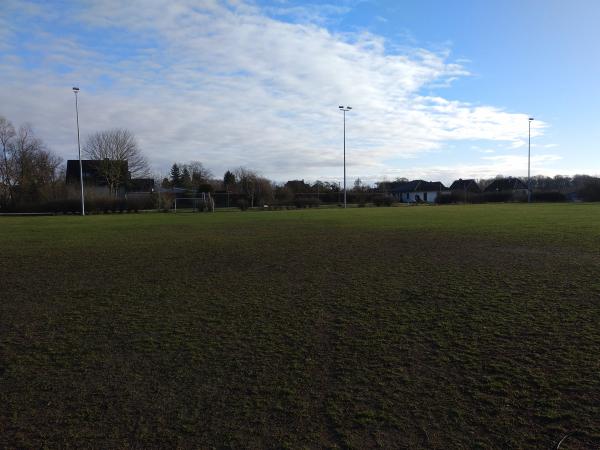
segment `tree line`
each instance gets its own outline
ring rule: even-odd
[[[47,146],[36,134],[30,124],[26,123],[16,128],[5,116],[0,116],[0,144],[2,148],[2,154],[0,158],[0,211],[21,210],[38,206],[45,203],[79,196],[79,190],[75,187],[66,186],[66,170],[63,160],[51,150]],[[84,157],[98,162],[98,176],[103,179],[108,191],[108,196],[114,198],[130,178],[149,176],[150,172],[148,162],[141,150],[133,133],[125,129],[112,129],[91,133],[85,140],[82,148]]]
[[[62,186],[63,178],[60,171],[62,159],[48,149],[42,140],[36,136],[30,124],[24,124],[16,128],[4,117],[0,115],[0,144],[2,148],[2,158],[0,162],[0,207],[25,203],[36,203],[55,196]]]
[[[162,192],[177,192],[184,197],[209,192],[217,196],[226,196],[228,206],[253,207],[268,204],[302,204],[310,206],[322,202],[333,203],[342,201],[342,188],[339,182],[318,180],[311,183],[300,180],[292,180],[282,183],[276,183],[261,175],[257,171],[244,167],[227,170],[221,178],[216,177],[200,160],[184,163],[174,163],[166,177],[153,177]],[[66,186],[64,161],[51,150],[35,133],[31,125],[26,123],[16,128],[6,117],[0,116],[0,143],[2,150],[0,161],[0,211],[30,205],[42,204],[46,201],[69,198],[78,198],[79,192],[76,186]],[[127,187],[128,179],[150,177],[150,166],[133,133],[125,129],[111,129],[92,133],[85,138],[82,148],[84,157],[98,162],[98,174],[108,189],[108,196],[115,198]],[[583,200],[600,201],[600,178],[585,175],[565,176],[558,175],[554,177],[535,176],[530,179],[533,192],[554,192],[564,194],[574,192]],[[358,178],[348,186],[349,202],[373,201],[409,180],[405,178],[397,178],[393,181],[383,180],[370,185]],[[494,178],[476,180],[482,190],[501,175]]]

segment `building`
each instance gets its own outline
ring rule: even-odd
[[[505,178],[497,178],[489,185],[484,190],[484,199],[487,201],[496,202],[519,201],[525,201],[527,198],[527,191],[528,193],[527,185],[518,178],[510,177]]]
[[[439,181],[434,182],[430,182],[422,180],[414,180],[403,184],[391,190],[390,192],[398,201],[408,203],[435,203],[437,196],[448,189]]]
[[[509,177],[505,178],[497,178],[489,185],[484,189],[484,192],[489,193],[499,192],[503,192],[518,193],[527,192],[527,186],[524,182],[517,178],[513,177]]]
[[[81,160],[81,166],[83,175],[84,187],[87,192],[92,192],[97,195],[110,195],[110,185],[118,186],[116,193],[118,195],[124,195],[128,193],[150,193],[154,192],[155,184],[154,180],[150,178],[132,178],[128,168],[128,161],[110,160]],[[79,160],[68,160],[66,170],[66,183],[79,186],[80,182],[80,167]]]
[[[107,177],[103,174],[105,165],[110,165],[110,170],[124,181],[130,179],[130,175],[128,171],[128,161],[94,160],[81,160],[84,185],[95,186],[108,186]],[[66,180],[67,184],[80,184],[80,169],[79,160],[68,160],[66,170]]]
[[[474,179],[458,179],[453,182],[449,189],[452,193],[472,193],[477,194],[481,193],[481,189],[477,183]]]
[[[128,180],[125,186],[128,193],[151,193],[155,192],[155,180],[152,178],[136,178]]]

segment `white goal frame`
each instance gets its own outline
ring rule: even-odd
[[[177,201],[191,201],[193,206],[192,207],[192,212],[196,212],[199,210],[198,205],[199,202],[206,204],[211,212],[214,212],[215,207],[214,204],[214,200],[210,194],[211,193],[203,193],[201,197],[176,197],[174,200],[174,207],[173,211],[177,214]]]

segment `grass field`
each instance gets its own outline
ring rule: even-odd
[[[0,218],[0,447],[247,447],[264,447],[549,448],[566,433],[576,431],[560,449],[600,447],[600,205],[566,204],[562,205],[498,205],[196,214],[151,214],[72,217]]]

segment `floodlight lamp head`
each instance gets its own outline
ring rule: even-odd
[[[343,109],[344,107],[340,105],[339,108],[339,109]]]
[[[348,105],[347,109],[350,110],[353,108],[349,106]]]
[[[529,120],[530,122],[536,120],[532,117],[530,117]]]
[[[72,89],[75,93],[79,92],[80,89],[77,87],[73,87]]]

